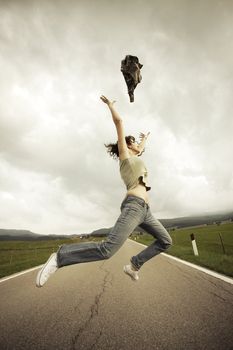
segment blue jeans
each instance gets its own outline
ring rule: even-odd
[[[89,242],[74,244],[63,245],[59,248],[57,256],[58,264],[59,267],[74,264],[102,260],[107,259],[113,256],[120,248],[136,227],[142,228],[156,239],[152,244],[143,250],[138,255],[131,257],[131,263],[136,270],[139,270],[144,263],[153,257],[164,251],[170,247],[172,243],[171,237],[161,223],[152,216],[149,205],[141,198],[134,196],[127,196],[123,201],[121,205],[121,213],[114,226],[109,232],[105,241],[101,242]]]

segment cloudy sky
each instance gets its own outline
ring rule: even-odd
[[[108,1],[103,0],[49,1],[0,0],[0,176],[0,228],[28,229],[41,234],[76,234],[113,225],[120,212],[119,207],[126,191],[120,177],[118,162],[110,158],[106,152],[104,143],[116,140],[116,133],[108,109],[99,99],[101,93],[117,101],[116,106],[124,121],[126,133],[138,136],[140,132],[151,132],[143,158],[147,166],[151,184],[150,199],[152,211],[158,219],[212,212],[233,210],[233,174],[232,161],[233,139],[233,26],[233,2],[229,0],[128,0]],[[130,104],[125,83],[120,70],[121,60],[128,54],[137,55],[142,65],[142,81],[135,91],[135,102]]]

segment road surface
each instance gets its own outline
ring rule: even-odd
[[[233,349],[233,285],[172,260],[163,255],[153,258],[143,266],[140,272],[140,281],[134,282],[122,272],[123,265],[128,262],[130,257],[144,248],[128,239],[124,246],[110,260],[68,266],[60,269],[54,274],[43,288],[35,288],[36,270],[0,283],[0,349],[61,350],[111,350],[149,350],[153,349],[166,350],[195,350],[208,349],[228,350]]]

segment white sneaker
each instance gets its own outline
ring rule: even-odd
[[[123,269],[126,274],[130,276],[133,281],[135,281],[139,280],[139,278],[138,271],[133,270],[131,265],[125,265]]]
[[[53,253],[49,258],[47,262],[43,265],[42,269],[38,272],[36,280],[36,286],[38,287],[42,287],[47,281],[50,276],[54,273],[55,273],[58,268],[57,261],[57,253]]]

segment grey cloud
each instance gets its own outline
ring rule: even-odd
[[[152,131],[144,156],[148,168],[152,185],[151,199],[153,211],[161,217],[175,216],[200,211],[226,209],[232,207],[233,192],[231,159],[233,122],[231,117],[232,103],[231,95],[232,87],[232,3],[228,1],[179,1],[129,1],[123,2],[53,1],[18,1],[0,2],[1,15],[0,34],[0,61],[3,68],[0,84],[1,99],[0,116],[0,177],[1,183],[0,204],[4,209],[0,225],[6,227],[14,225],[44,232],[51,231],[55,233],[84,231],[112,225],[119,212],[119,205],[126,192],[119,176],[118,163],[109,158],[103,144],[116,140],[116,133],[108,111],[99,99],[101,93],[117,100],[117,107],[124,120],[126,133],[138,135],[140,131]],[[127,54],[136,54],[144,65],[142,71],[143,79],[135,91],[135,103],[129,106],[126,88],[120,69],[120,61]],[[17,219],[12,221],[12,212]]]

